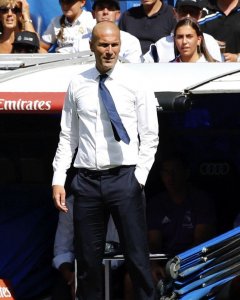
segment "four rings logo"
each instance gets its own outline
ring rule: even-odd
[[[206,176],[223,176],[228,175],[230,171],[230,167],[229,163],[225,162],[205,162],[200,165],[200,174]]]

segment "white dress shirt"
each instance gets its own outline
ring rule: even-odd
[[[155,43],[157,50],[159,58],[159,62],[169,62],[175,58],[174,47],[174,39],[173,35],[169,35],[169,36],[164,37],[159,40]],[[219,46],[217,42],[211,35],[204,33],[203,34],[207,49],[212,57],[218,61],[220,62],[222,61],[222,57]],[[154,62],[153,57],[151,53],[151,45],[150,48],[148,52],[143,56],[143,59],[145,63],[149,63]]]
[[[92,31],[93,28],[96,23],[95,18],[94,20],[90,12],[83,10],[81,14],[73,23],[69,23],[65,17],[65,23],[66,27],[64,28],[63,35],[63,40],[56,39],[61,28],[60,21],[61,16],[58,16],[53,19],[43,34],[41,38],[44,42],[50,44],[55,44],[57,41],[57,47],[55,51],[61,53],[73,53],[77,51],[85,51],[90,50],[89,45],[89,39],[87,38]]]
[[[62,114],[60,139],[53,163],[54,174],[52,184],[55,185],[64,185],[66,177],[66,171],[70,166],[76,147],[78,150],[74,163],[74,167],[79,168],[85,168],[93,170],[101,170],[123,165],[136,165],[135,175],[139,183],[144,185],[151,167],[153,163],[158,144],[158,138],[157,101],[152,90],[145,88],[145,84],[141,82],[136,73],[125,64],[121,64],[118,62],[114,68],[108,73],[109,77],[105,82],[113,98],[118,112],[130,138],[130,142],[128,145],[121,141],[117,142],[114,137],[110,121],[104,106],[100,98],[98,89],[99,79],[99,73],[95,67],[88,70],[74,77],[70,83],[66,96]],[[141,142],[139,148],[139,137]]]

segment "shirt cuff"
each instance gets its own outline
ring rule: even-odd
[[[53,267],[57,268],[55,269],[59,269],[59,267],[64,263],[73,263],[75,258],[73,254],[73,253],[68,252],[70,253],[66,253],[58,255],[54,257],[52,263],[53,263]]]
[[[66,174],[64,173],[58,172],[54,172],[53,176],[52,185],[57,185],[64,186],[65,184],[66,178]]]
[[[143,171],[144,170],[139,169],[141,168],[136,167],[135,172],[135,176],[137,180],[139,183],[140,184],[144,186],[145,186],[148,175],[148,173]]]

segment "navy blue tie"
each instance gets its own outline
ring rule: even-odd
[[[130,143],[130,139],[118,113],[111,95],[104,83],[108,76],[107,74],[103,74],[98,77],[100,77],[99,84],[99,89],[102,100],[107,112],[110,119],[114,134],[115,139],[118,141],[122,140],[124,143],[128,144]]]

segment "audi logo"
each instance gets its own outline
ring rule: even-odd
[[[200,164],[200,174],[206,176],[221,176],[228,175],[230,171],[230,167],[229,163],[225,162],[221,162],[217,163],[213,162],[205,163],[207,162]]]

